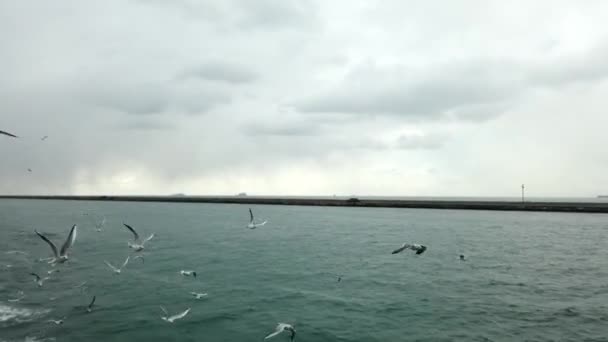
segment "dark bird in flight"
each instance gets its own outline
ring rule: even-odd
[[[0,130],[0,135],[4,135],[15,138],[17,138],[19,137],[15,135],[5,131]]]

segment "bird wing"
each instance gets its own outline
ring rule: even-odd
[[[126,224],[123,223],[123,225],[133,233],[134,237],[134,241],[138,241],[139,239],[139,235],[137,233],[130,225]]]
[[[264,226],[267,222],[268,221],[264,221],[255,225],[259,227],[260,226]]]
[[[107,261],[104,260],[104,263],[114,271],[118,271],[118,269]]]
[[[17,136],[5,131],[1,131],[0,129],[0,134],[1,134],[11,137],[18,138]]]
[[[35,273],[29,273],[32,275],[36,277],[36,281],[40,281],[41,277],[40,279],[40,276]]]
[[[95,302],[96,298],[96,297],[95,295],[92,299],[92,300],[88,306],[89,309],[92,308]]]
[[[400,248],[396,249],[392,252],[392,254],[396,254],[401,252],[410,247],[410,245],[408,244],[403,244]]]
[[[121,267],[121,269],[125,267],[128,263],[130,259],[130,256],[128,256],[124,262]]]
[[[184,317],[188,314],[191,309],[192,308],[187,308],[185,311],[179,314],[169,317],[168,320],[175,320],[180,319]]]
[[[268,335],[264,338],[265,340],[273,337],[278,335],[279,334],[284,330],[284,326],[282,324],[278,324],[274,332]]]
[[[67,238],[61,249],[60,254],[62,256],[66,255],[66,254],[68,250],[74,243],[76,239],[77,233],[77,225],[73,225]]]
[[[102,219],[102,220],[97,226],[97,228],[102,228],[105,224],[106,220],[105,215]]]
[[[168,312],[166,310],[163,306],[159,306],[161,310],[162,310],[164,314],[168,316]]]
[[[59,258],[59,254],[56,247],[47,237],[40,233],[36,231],[34,232],[42,239],[49,244],[52,250],[55,257],[55,258]]]
[[[145,245],[146,242],[154,238],[155,236],[155,235],[153,232],[151,235],[142,242],[142,246]]]
[[[249,208],[250,218],[250,223],[253,223],[254,222],[254,218],[251,208]]]

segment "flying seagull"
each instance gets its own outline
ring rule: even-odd
[[[401,252],[407,249],[410,249],[417,252],[415,253],[418,255],[424,253],[424,252],[427,248],[426,246],[418,244],[410,244],[404,243],[401,247],[393,251],[392,254],[396,254]]]
[[[181,270],[180,273],[181,275],[186,276],[193,276],[195,279],[197,275],[195,271],[188,270],[188,271],[185,270]]]
[[[18,294],[18,298],[8,299],[6,300],[9,302],[18,302],[24,298],[25,296],[25,295],[23,291],[18,291],[17,294]]]
[[[278,323],[278,324],[275,329],[275,331],[264,338],[266,340],[278,335],[284,331],[288,331],[291,333],[290,337],[290,341],[294,341],[296,333],[295,329],[292,325],[284,323]]]
[[[31,276],[32,274],[35,278],[34,282],[40,287],[42,287],[44,282],[45,281],[51,278],[49,277],[47,277],[41,278],[38,274],[34,273],[30,273]]]
[[[104,225],[105,225],[106,219],[104,215],[102,219],[100,222],[96,223],[94,223],[96,228],[97,232],[101,232]]]
[[[96,299],[96,296],[93,296],[92,300],[88,306],[86,310],[87,312],[88,313],[92,312],[92,309]]]
[[[251,208],[249,208],[250,218],[250,222],[247,227],[251,229],[255,229],[255,228],[263,226],[268,222],[266,221],[259,223],[256,224],[254,221],[254,216],[252,212]]]
[[[0,130],[0,135],[4,135],[15,138],[17,138],[19,137],[15,135],[5,131]]]
[[[160,306],[160,307],[163,312],[165,316],[161,316],[161,319],[167,322],[172,323],[176,320],[180,319],[184,317],[188,314],[191,309],[189,308],[188,308],[184,311],[181,313],[171,316],[170,317],[168,313],[166,310],[163,306]]]
[[[68,250],[74,243],[76,239],[77,233],[77,225],[73,225],[68,236],[68,237],[61,248],[60,252],[58,252],[56,247],[47,237],[36,231],[35,232],[39,237],[49,244],[53,252],[54,256],[48,263],[54,264],[58,262],[63,263],[69,259],[67,254]]]
[[[202,298],[207,296],[209,294],[205,293],[201,293],[193,292],[189,292],[197,299],[202,299]]]
[[[128,242],[128,246],[133,249],[137,252],[142,251],[144,248],[145,243],[150,240],[155,236],[154,233],[150,235],[147,239],[140,243],[140,238],[138,234],[130,225],[126,224],[123,223],[124,226],[133,233],[134,237],[133,243]]]
[[[104,263],[113,270],[116,274],[120,274],[122,269],[128,264],[130,257],[131,256],[128,256],[120,268],[117,268],[111,264],[107,261],[104,260]]]
[[[54,320],[47,320],[47,322],[56,324],[57,325],[62,325],[64,322],[65,318],[68,318],[66,317],[62,318],[64,319]]]
[[[465,256],[461,254],[460,256],[460,260],[462,261],[466,261]]]
[[[44,136],[39,140],[45,141],[43,140],[45,140],[49,137],[46,135]]]

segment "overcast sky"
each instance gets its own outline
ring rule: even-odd
[[[326,195],[517,196],[524,182],[529,196],[594,196],[608,191],[608,1],[546,1],[260,0],[10,1],[0,0],[0,129],[19,135],[19,140],[0,135],[0,194],[193,194]]]

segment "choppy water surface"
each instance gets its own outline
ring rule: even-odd
[[[398,209],[253,206],[258,218],[270,220],[266,226],[253,230],[247,229],[247,206],[239,205],[0,200],[0,341],[258,341],[273,330],[277,322],[295,323],[299,341],[608,341],[608,215]],[[79,224],[79,234],[70,260],[39,289],[29,272],[46,273],[51,267],[37,259],[51,255],[49,247],[33,233],[34,228],[47,233],[52,240],[62,243],[73,223]],[[131,253],[126,244],[131,236],[121,222],[130,223],[143,235],[156,232],[156,237],[146,245],[145,262],[133,260],[119,276],[112,273],[102,261],[119,264]],[[419,242],[429,247],[420,257],[410,252],[391,256],[391,252],[403,242]],[[189,315],[171,325],[160,320],[160,304],[173,313],[192,307]],[[94,213],[108,217],[104,230],[98,233],[85,213]],[[83,311],[94,294],[98,304],[90,315]],[[198,278],[180,276],[181,269],[197,270]],[[208,298],[196,301],[188,292],[208,292]],[[67,317],[61,327],[45,321]],[[11,301],[21,289],[26,297],[17,302]],[[275,337],[276,341],[289,341],[288,334]],[[459,254],[466,254],[467,262],[458,261]],[[85,281],[84,289],[75,287]]]

